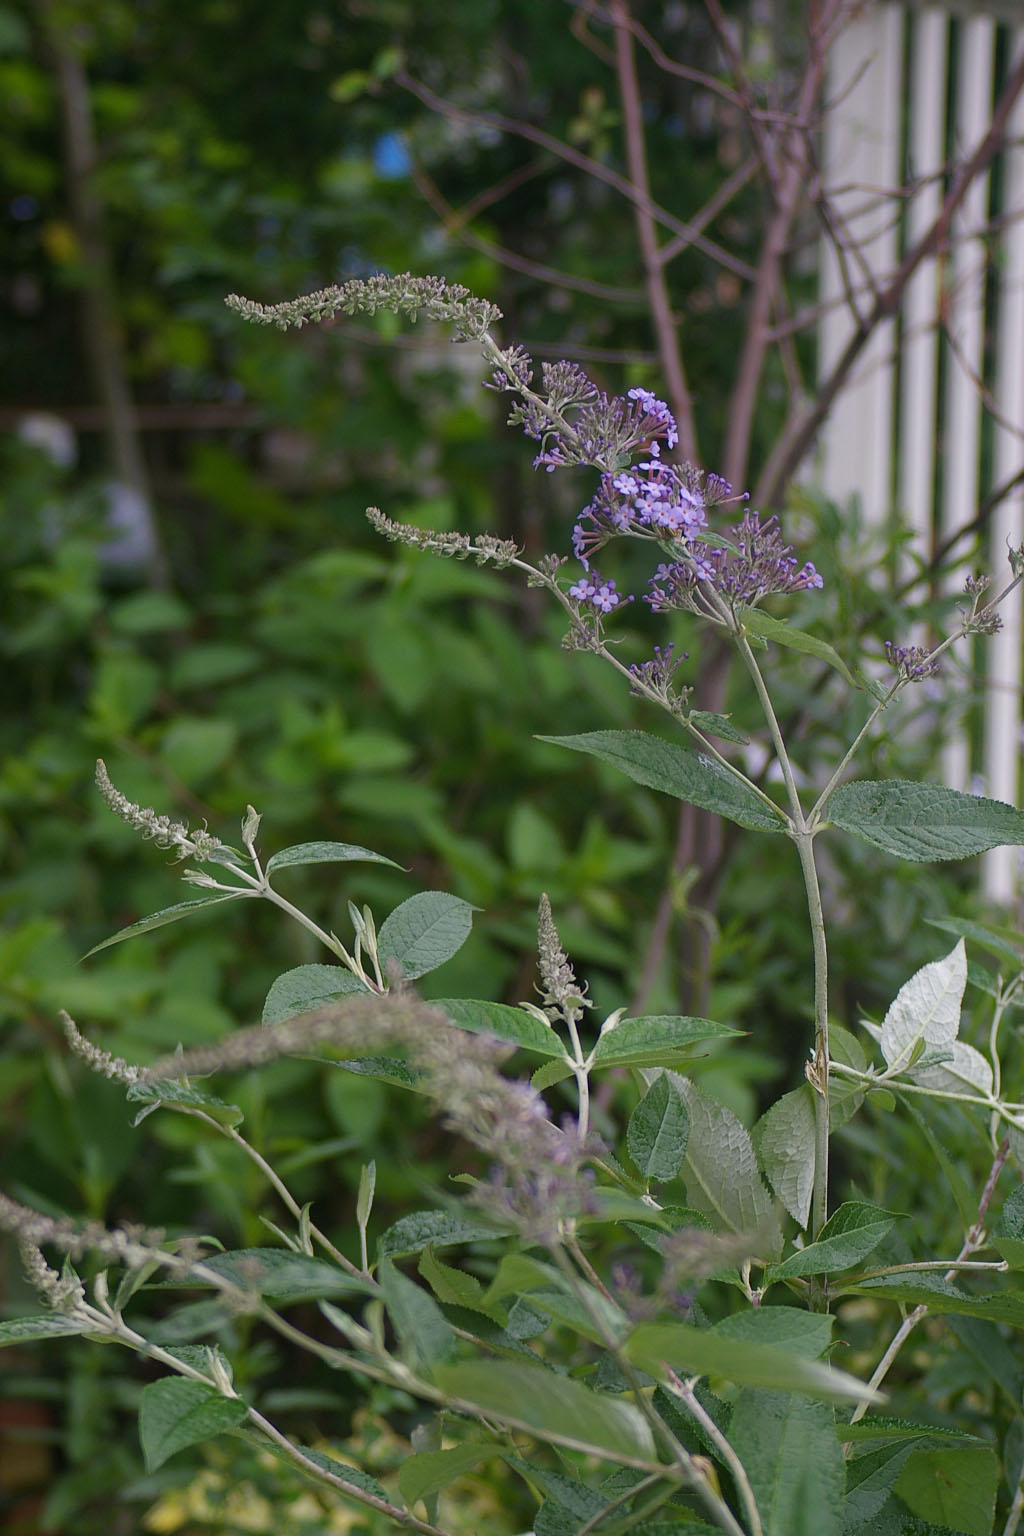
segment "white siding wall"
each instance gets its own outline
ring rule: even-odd
[[[859,493],[867,520],[882,523],[896,517],[911,534],[899,575],[905,580],[953,530],[971,521],[982,498],[1024,467],[1024,108],[1010,131],[1019,141],[994,166],[1004,226],[996,250],[982,236],[990,219],[989,179],[976,181],[954,221],[949,252],[922,265],[908,287],[897,325],[878,334],[837,404],[821,442],[820,477],[826,492],[840,501]],[[858,244],[860,266],[848,255],[845,274],[832,238],[823,243],[820,366],[823,377],[851,332],[851,304],[862,309],[871,290],[933,220],[944,192],[942,167],[964,159],[984,133],[1002,69],[1024,48],[1024,28],[1000,28],[982,7],[957,22],[939,6],[913,9],[877,0],[841,34],[831,53],[823,154],[825,181],[839,215],[840,235]],[[975,757],[966,731],[952,731],[936,775],[953,788],[977,787],[996,798],[1020,803],[1022,610],[1019,593],[1003,608],[1004,630],[961,657],[986,671],[983,751]],[[1024,538],[1024,492],[1002,502],[974,562],[1002,587],[1009,575],[1005,546]],[[1019,850],[999,848],[983,859],[984,889],[992,899],[1012,903],[1019,890]],[[892,195],[907,183],[916,189],[908,199]],[[962,590],[963,571],[948,578],[953,590]],[[965,541],[952,556],[972,553]]]

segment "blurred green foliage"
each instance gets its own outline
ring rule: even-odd
[[[244,904],[221,922],[165,930],[83,964],[81,954],[116,928],[180,898],[176,874],[107,814],[90,786],[98,755],[129,796],[232,838],[248,801],[263,813],[267,848],[320,836],[378,848],[408,870],[298,871],[291,877],[322,924],[346,933],[348,898],[383,912],[417,888],[447,888],[481,908],[472,941],[431,983],[437,993],[515,1000],[532,996],[534,913],[543,889],[600,1013],[631,999],[676,835],[671,803],[533,739],[534,733],[657,724],[593,659],[561,651],[558,619],[500,576],[379,545],[362,520],[368,502],[411,523],[496,531],[533,551],[562,548],[584,483],[565,488],[529,472],[530,445],[510,437],[470,355],[429,334],[398,334],[390,318],[288,337],[241,326],[221,304],[230,289],[270,301],[376,268],[438,270],[499,302],[509,329],[543,356],[574,346],[605,385],[654,380],[632,228],[606,188],[575,180],[524,142],[436,115],[389,83],[399,36],[409,70],[441,93],[545,125],[600,158],[612,156],[618,124],[601,68],[546,0],[437,7],[369,0],[348,18],[310,0],[197,0],[184,11],[163,1],[55,0],[46,12],[84,65],[101,154],[97,178],[131,385],[139,404],[177,408],[176,426],[147,429],[145,444],[171,580],[160,590],[109,563],[104,455],[95,430],[83,430],[76,468],[8,436],[0,469],[0,635],[5,705],[0,727],[0,1155],[6,1189],[45,1210],[212,1230],[234,1246],[258,1242],[275,1210],[253,1168],[176,1117],[147,1122],[144,1160],[119,1092],[64,1059],[56,1014],[63,1006],[108,1049],[139,1060],[251,1022],[279,971],[321,957],[306,934]],[[57,123],[59,89],[41,7],[0,3],[0,175],[12,198],[0,246],[0,280],[14,302],[0,324],[0,406],[55,411],[89,405],[89,359],[77,334],[83,271]],[[747,1116],[806,1055],[808,951],[791,850],[780,839],[746,840],[726,871],[718,911],[693,911],[680,884],[669,942],[648,988],[647,1007],[675,1012],[682,991],[679,937],[693,923],[713,932],[711,1016],[751,1032],[743,1048],[709,1056],[701,1080]],[[346,1245],[360,1164],[377,1158],[379,1208],[396,1213],[420,1203],[442,1163],[442,1131],[378,1084],[291,1061],[236,1085],[252,1138]],[[140,1388],[107,1353],[73,1345],[33,1375],[29,1352],[1,1390],[51,1405],[48,1528],[85,1536],[134,1531],[137,1510],[186,1474],[143,1480],[129,1419]],[[928,878],[893,867],[866,889],[856,853],[844,850],[830,873],[837,1005],[846,1019],[884,1003],[935,947],[923,918],[970,906],[957,875]],[[654,194],[699,206],[735,153],[728,126],[654,72],[649,87]],[[741,317],[736,295],[695,251],[673,269],[706,443],[716,448]],[[808,500],[795,527],[827,581],[813,618],[846,656],[861,648],[860,615],[878,605],[870,552],[853,520]],[[831,688],[791,661],[781,703],[807,736],[846,739],[857,702],[838,715]],[[507,181],[482,249],[445,232],[424,199],[458,207]],[[636,603],[622,627],[624,658],[641,658],[660,633]],[[867,1185],[889,1146],[886,1127],[847,1154]],[[697,65],[710,44],[683,6],[672,43]],[[729,230],[734,253],[754,251],[758,209],[753,193]],[[240,1357],[254,1380],[272,1373],[276,1350],[258,1337]],[[927,757],[928,736],[887,751],[885,773]],[[350,1433],[353,1406],[332,1383],[335,1435]],[[533,269],[508,271],[493,249],[513,248]],[[550,289],[538,267],[565,271],[577,288]],[[774,414],[769,386],[759,433],[768,442]],[[939,1250],[949,1207],[933,1212]],[[11,1266],[4,1299],[20,1300]],[[678,645],[699,649],[680,620]]]

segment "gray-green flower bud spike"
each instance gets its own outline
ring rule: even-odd
[[[561,949],[559,937],[554,921],[548,896],[545,892],[540,898],[538,914],[538,964],[542,983],[541,994],[545,1003],[556,1009],[566,1017],[580,1018],[584,1008],[592,1006],[585,996],[585,987],[580,987],[566,955]]]
[[[237,864],[238,852],[204,829],[190,830],[184,823],[172,821],[170,817],[131,801],[113,785],[103,760],[97,760],[94,780],[107,806],[129,826],[161,848],[172,850],[177,861],[192,858],[202,862]]]

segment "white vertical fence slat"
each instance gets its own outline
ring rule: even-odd
[[[898,256],[898,228],[884,193],[900,184],[900,104],[902,93],[902,6],[886,2],[854,19],[840,35],[831,54],[827,93],[833,107],[825,115],[823,155],[837,218],[836,240],[824,244],[821,295],[825,309],[818,338],[822,370],[826,372],[845,347],[855,323],[849,308],[851,298],[862,312],[871,297],[864,265],[874,273],[891,269]],[[843,411],[832,416],[826,429],[830,492],[840,500],[859,492],[867,509],[887,508],[891,499],[892,454],[877,448],[888,436],[894,408],[894,379],[890,362],[894,339],[894,325],[881,327],[864,350],[855,376],[843,396]],[[860,255],[844,264],[836,250],[836,242]]]
[[[895,516],[910,535],[897,575],[905,581],[952,532],[970,522],[984,496],[1024,468],[1024,107],[1010,129],[1011,145],[995,166],[1002,221],[998,242],[990,236],[988,180],[976,182],[950,230],[949,249],[923,265],[909,285],[899,318],[899,348],[892,332],[879,338],[838,400],[820,444],[818,474],[825,492],[840,502],[859,494],[868,523],[886,524]],[[862,310],[871,289],[932,222],[954,166],[979,142],[989,121],[999,74],[1024,46],[1024,25],[999,28],[983,2],[954,18],[941,4],[904,8],[888,0],[864,5],[831,49],[822,155],[826,191],[839,213],[839,225],[859,246],[860,268],[851,258],[845,279],[832,234],[823,239],[820,284],[823,314],[819,330],[819,367],[825,377],[851,331],[850,303]],[[1020,791],[1024,607],[1018,594],[1001,609],[1005,628],[973,653],[987,676],[980,749],[966,719],[954,724],[937,770],[940,781],[961,789],[980,784],[989,795],[1017,804]],[[1024,491],[1002,502],[975,562],[1002,587],[1007,579],[1006,545],[1024,538]],[[982,860],[982,887],[989,898],[1008,903],[1018,898],[1020,869],[1017,849],[994,850]],[[895,193],[909,183],[914,193],[901,201]]]
[[[938,531],[944,540],[967,521],[979,501],[982,419],[978,396],[983,370],[986,249],[977,236],[986,221],[988,178],[974,180],[951,225],[951,248],[948,265],[950,281],[943,305],[946,334],[946,386],[943,404],[943,489]],[[954,161],[962,160],[983,134],[991,108],[995,26],[987,16],[978,16],[962,23],[955,70],[954,139],[950,150]],[[948,786],[965,791],[971,783],[971,751],[966,729],[951,730],[943,747],[943,779]],[[951,570],[942,580],[946,592],[962,592],[962,575]],[[950,556],[964,553],[962,544]]]
[[[1024,463],[1024,444],[1012,424],[1024,425],[1024,104],[1020,102],[1008,131],[1011,144],[1003,158],[1001,205],[1007,222],[1002,235],[1001,283],[996,332],[996,393],[1001,419],[996,421],[993,451],[993,478],[996,486],[1007,483]],[[1022,628],[1024,608],[1018,588],[1001,608],[1004,628],[987,642],[987,705],[985,714],[984,769],[986,792],[994,798],[1019,804],[1022,707]],[[989,566],[997,583],[1007,579],[1007,544],[1021,545],[1024,525],[1024,492],[1019,489],[1004,500],[994,514],[989,543]],[[1016,895],[1020,863],[1017,848],[998,848],[983,856],[983,887],[990,899],[1011,904]],[[1024,51],[1024,26],[1011,37],[1010,57],[1016,61]]]
[[[932,511],[936,481],[936,434],[939,370],[938,336],[933,324],[938,302],[938,267],[935,258],[924,262],[907,285],[902,317],[897,499],[912,537],[902,555],[899,574],[902,581],[909,578],[922,554],[930,548]],[[910,88],[914,106],[908,134],[909,180],[918,183],[906,210],[906,244],[911,247],[933,223],[942,203],[941,172],[946,160],[946,100],[948,23],[944,13],[931,8],[911,18],[908,48],[911,65]]]

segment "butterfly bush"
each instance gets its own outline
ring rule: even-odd
[[[679,431],[668,404],[642,385],[611,396],[568,360],[536,368],[523,348],[496,341],[497,309],[439,278],[358,279],[279,306],[229,300],[247,320],[282,327],[382,309],[452,325],[455,339],[479,345],[490,367],[488,387],[509,398],[509,421],[537,445],[535,468],[595,475],[562,548],[528,564],[512,541],[408,527],[371,508],[370,521],[384,537],[437,555],[514,569],[556,598],[568,620],[566,647],[600,653],[635,695],[666,710],[699,753],[638,730],[549,739],[616,765],[636,780],[754,831],[786,834],[797,851],[812,944],[813,1032],[801,1081],[767,1110],[754,1133],[686,1073],[696,1052],[737,1032],[708,1019],[610,1014],[584,1034],[591,999],[562,946],[547,896],[539,899],[537,1000],[513,1006],[466,998],[426,1004],[410,983],[451,959],[469,934],[472,908],[444,891],[412,895],[382,921],[349,901],[350,947],[274,886],[279,868],[390,859],[348,843],[312,842],[262,857],[259,813],[247,808],[239,849],[127,798],[98,763],[97,786],[109,809],[146,840],[193,864],[182,876],[197,897],[131,924],[97,950],[215,905],[261,898],[328,952],[332,965],[301,965],[276,979],[259,1023],[141,1065],[113,1055],[63,1015],[68,1049],[138,1107],[135,1124],[157,1110],[186,1115],[256,1169],[286,1210],[278,1246],[221,1253],[215,1239],[128,1225],[115,1229],[37,1211],[0,1191],[0,1230],[12,1235],[45,1315],[0,1322],[0,1344],[76,1334],[121,1344],[164,1372],[141,1391],[138,1433],[150,1475],[176,1452],[227,1431],[278,1457],[387,1528],[450,1536],[435,1495],[470,1466],[500,1457],[540,1503],[531,1523],[538,1536],[716,1530],[726,1536],[940,1536],[931,1515],[964,1473],[954,1430],[943,1429],[942,1466],[915,1478],[908,1454],[936,1441],[934,1404],[923,1424],[878,1415],[882,1382],[921,1319],[959,1312],[974,1330],[1024,1322],[1024,1288],[980,1296],[968,1286],[1024,1267],[1024,1193],[1006,1195],[991,1237],[988,1216],[1011,1152],[1024,1165],[1024,1104],[1004,1086],[998,1028],[1007,1007],[1024,1005],[1024,961],[1005,935],[962,924],[957,947],[907,980],[880,1023],[865,1026],[881,1062],[829,1018],[827,934],[813,843],[829,827],[908,860],[955,858],[1024,840],[1024,812],[935,786],[847,778],[857,748],[903,688],[929,677],[954,641],[998,628],[997,604],[1024,578],[1024,548],[1009,552],[1014,581],[992,601],[984,577],[969,577],[959,627],[935,647],[887,641],[888,687],[856,675],[827,643],[758,609],[766,600],[822,589],[822,575],[786,543],[782,527],[716,475],[673,458]],[[421,1093],[474,1168],[435,1202],[372,1237],[376,1167],[363,1165],[353,1204],[357,1234],[350,1257],[241,1130],[243,1110],[207,1090],[208,1076],[249,1071],[293,1055],[343,1067]],[[257,1321],[286,1345],[421,1415],[395,1491],[361,1470],[286,1435],[235,1382],[219,1343],[174,1348],[146,1315],[129,1323],[124,1310],[147,1288],[205,1287],[225,1316]],[[931,1096],[985,1121],[972,1173],[956,1173],[963,1243],[940,1260],[904,1261],[893,1212],[857,1198],[830,1210],[829,1135],[874,1095],[915,1105]],[[759,703],[782,789],[775,800],[713,741],[747,742],[726,717],[695,711],[672,643],[626,667],[605,640],[605,627],[634,600],[608,571],[619,538],[650,543],[655,562],[641,599],[651,613],[689,612],[731,640]],[[752,640],[763,650],[773,641],[830,666],[867,701],[866,720],[812,804],[791,759]],[[885,1302],[904,1309],[867,1382],[830,1362],[834,1308],[849,1296],[883,1320]],[[965,935],[1016,958],[1016,975],[982,988],[993,1004],[986,1054],[958,1036],[968,975]],[[989,1536],[999,1459],[972,1407],[969,1497],[956,1506],[967,1536]],[[1002,1536],[1014,1536],[1024,1515],[1018,1420],[1000,1450],[1009,1493]],[[631,1073],[639,1095],[619,1136],[613,1093],[592,1095],[592,1077]],[[318,1300],[311,1327],[280,1316],[276,1299]],[[435,1251],[477,1244],[465,1269]],[[540,1058],[529,1078],[505,1070],[522,1053]],[[547,1090],[564,1081],[572,1111],[554,1109]],[[977,1330],[979,1358],[1004,1350]],[[418,1254],[418,1280],[395,1264]]]

